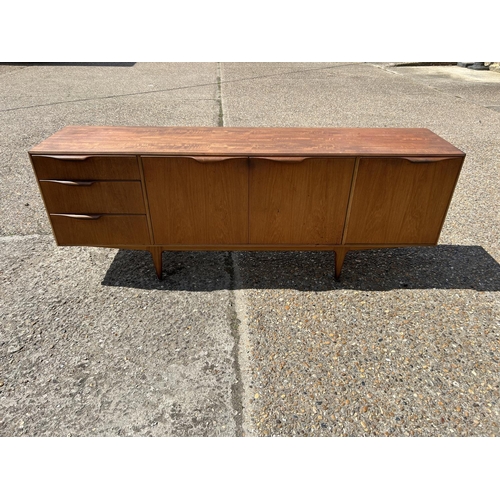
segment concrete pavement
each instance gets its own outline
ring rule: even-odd
[[[140,63],[124,66],[0,66],[0,249],[0,436],[130,435],[179,436],[293,435],[310,436],[472,436],[499,435],[500,315],[500,174],[500,84],[498,72],[478,72],[456,67],[400,67],[378,63],[201,63]],[[326,253],[193,252],[164,254],[164,282],[158,282],[148,253],[91,248],[56,247],[27,155],[29,148],[68,124],[114,125],[428,127],[468,154],[441,237],[439,248],[368,251],[347,254],[340,283],[333,280],[333,255]]]

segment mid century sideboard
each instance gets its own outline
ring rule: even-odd
[[[57,244],[145,250],[151,252],[158,277],[162,279],[162,251],[196,250],[255,251],[302,250],[329,250],[335,252],[335,277],[339,277],[346,252],[352,250],[437,244],[465,156],[463,152],[427,129],[350,128],[232,128],[70,126],[59,131],[29,151],[31,160]]]

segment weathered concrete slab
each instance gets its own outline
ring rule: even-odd
[[[398,74],[442,92],[451,95],[467,100],[469,103],[473,103],[490,108],[496,106],[500,106],[500,73],[491,71],[477,71],[455,66],[428,66],[424,67],[391,67],[390,70]]]
[[[167,282],[158,283],[149,253],[86,248],[57,248],[49,236],[0,238],[0,363],[0,435],[5,436],[110,436],[114,435],[163,436],[219,436],[236,435],[238,418],[233,406],[234,390],[237,384],[234,366],[234,322],[230,281],[226,268],[227,253],[177,254],[171,263],[166,257]]]

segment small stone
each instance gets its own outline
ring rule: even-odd
[[[0,386],[1,388],[4,384],[4,381],[2,380],[0,380]]]
[[[257,399],[259,398],[259,394],[257,393],[255,393],[254,398]]]
[[[24,345],[15,344],[15,345],[10,346],[8,350],[8,354],[14,354],[20,351],[24,348]]]

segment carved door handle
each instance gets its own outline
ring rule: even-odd
[[[71,186],[89,186],[93,185],[96,181],[78,181],[58,180],[52,180],[48,179],[50,180],[40,180],[40,182],[47,182],[66,185]]]
[[[89,158],[91,158],[91,156],[85,155],[87,156],[81,155],[36,155],[54,159],[66,161],[72,161],[70,160],[79,161],[83,161]]]
[[[413,163],[432,163],[457,158],[455,157],[404,157],[402,158]]]

